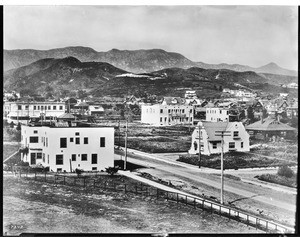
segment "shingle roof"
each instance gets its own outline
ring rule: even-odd
[[[277,121],[276,119],[267,117],[269,118],[264,119],[263,122],[259,121],[256,122],[247,126],[246,125],[246,130],[250,130],[265,131],[295,131],[296,129],[288,125]]]
[[[57,117],[60,119],[75,119],[75,115],[74,117],[73,115],[69,113],[65,113]]]
[[[227,122],[202,122],[204,128],[208,135],[208,140],[211,141],[220,141],[221,139],[221,137],[220,136],[216,136],[215,133],[217,131],[226,131],[226,129],[229,123]]]

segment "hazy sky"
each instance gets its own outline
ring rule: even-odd
[[[298,60],[298,16],[297,7],[285,6],[55,6],[4,6],[4,49],[47,49],[70,46],[84,46],[91,47],[97,51],[107,51],[113,48],[130,50],[160,48],[168,51],[180,53],[191,60],[209,63],[237,63],[257,67],[273,62],[285,68],[297,70]]]

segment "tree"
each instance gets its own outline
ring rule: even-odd
[[[19,122],[16,128],[17,131],[20,131],[21,130],[21,126],[20,122]]]
[[[253,123],[254,121],[254,112],[252,107],[250,105],[247,109],[247,118],[249,119],[250,123]]]
[[[268,115],[267,111],[264,107],[262,110],[262,114],[263,118],[266,118]]]
[[[293,177],[294,173],[293,170],[286,165],[282,165],[284,166],[279,167],[277,174],[280,176],[283,176],[289,178]]]
[[[79,99],[83,99],[88,96],[87,95],[87,94],[85,90],[81,90],[81,89],[77,91],[77,96]]]

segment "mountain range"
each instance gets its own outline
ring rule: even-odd
[[[137,50],[121,50],[115,49],[105,52],[98,52],[88,47],[76,46],[74,47],[69,47],[46,50],[23,49],[11,50],[4,50],[4,71],[24,66],[44,58],[57,58],[74,57],[83,62],[105,62],[123,70],[135,73],[147,73],[173,67],[185,69],[192,67],[197,67],[207,69],[226,69],[240,72],[247,71],[251,71],[259,73],[264,73],[284,75],[297,76],[297,71],[290,70],[279,67],[276,63],[270,63],[261,67],[255,68],[246,65],[232,64],[228,64],[224,63],[220,64],[209,64],[201,62],[194,62],[188,59],[179,53],[167,52],[161,49]]]
[[[268,92],[277,92],[281,89],[279,83],[283,81],[293,82],[297,81],[297,77],[269,74],[259,74],[252,71],[240,72],[224,69],[207,69],[196,67],[191,67],[187,69],[177,68],[176,67],[163,69],[148,73],[135,74],[116,67],[108,63],[100,62],[82,62],[74,57],[68,57],[64,58],[48,58],[42,59],[28,65],[13,69],[4,72],[4,89],[9,91],[14,90],[18,92],[22,91],[31,94],[45,94],[49,93],[58,96],[74,96],[78,90],[84,90],[89,95],[97,97],[107,95],[120,97],[128,95],[144,96],[146,94],[154,94],[164,96],[183,96],[185,91],[191,89],[196,90],[201,98],[208,96],[220,95],[220,93],[224,87],[233,89],[240,88],[256,89]]]

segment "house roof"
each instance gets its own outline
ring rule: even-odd
[[[76,107],[88,107],[89,105],[85,102],[79,102],[79,103],[74,106]]]
[[[73,115],[69,113],[65,113],[57,117],[60,119],[75,119],[75,115],[74,117]]]
[[[280,122],[273,118],[267,117],[269,118],[264,119],[263,122],[259,121],[256,122],[247,126],[246,125],[246,130],[266,131],[295,131],[296,129],[286,124]]]
[[[204,128],[208,135],[208,141],[220,141],[221,139],[221,137],[220,136],[216,136],[215,133],[217,131],[226,131],[227,125],[228,127],[229,122],[202,122]]]

